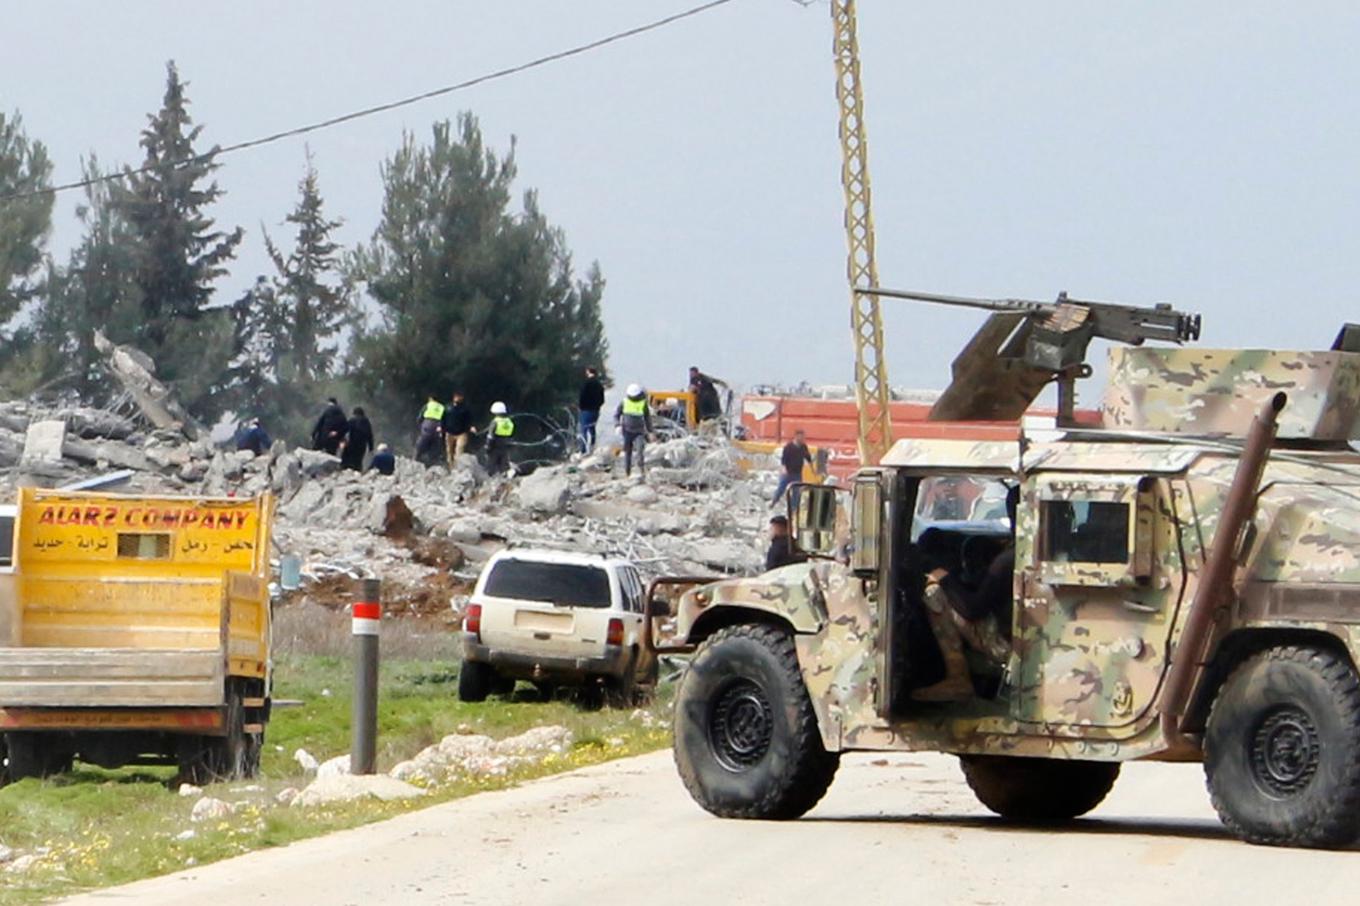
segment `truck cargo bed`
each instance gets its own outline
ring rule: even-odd
[[[83,707],[217,706],[223,703],[226,665],[221,649],[77,648],[0,647],[0,707]]]

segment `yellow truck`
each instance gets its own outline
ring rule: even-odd
[[[178,763],[182,779],[193,782],[254,776],[257,769],[271,702],[269,550],[274,498],[176,498],[22,489],[16,507],[0,508],[0,543],[10,535],[9,562],[0,568],[0,764],[9,780],[64,772],[75,759],[107,767],[154,763]]]

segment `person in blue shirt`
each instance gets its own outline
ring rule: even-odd
[[[387,443],[379,444],[369,463],[369,468],[383,475],[393,475],[395,468],[395,457]]]
[[[263,428],[259,418],[253,418],[246,429],[238,434],[236,445],[238,451],[250,450],[256,457],[265,453],[272,447],[272,440]]]

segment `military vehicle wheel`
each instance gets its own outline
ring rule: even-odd
[[[803,681],[791,635],[782,629],[766,625],[740,625],[721,629],[703,643],[686,671],[677,694],[674,723],[674,757],[682,780],[693,798],[709,812],[723,817],[785,820],[800,817],[823,797],[839,765],[839,754],[824,750],[814,709]]]
[[[483,702],[491,691],[495,677],[494,670],[486,663],[465,661],[461,665],[459,676],[458,695],[460,701],[473,703],[478,702]]]
[[[1120,763],[985,755],[959,756],[966,781],[980,802],[989,809],[1004,818],[1017,821],[1038,823],[1070,820],[1092,810],[1105,798],[1120,773]]]
[[[1344,846],[1360,838],[1360,680],[1345,658],[1311,647],[1283,646],[1264,651],[1238,665],[1221,688],[1210,713],[1204,743],[1204,763],[1211,800],[1226,827],[1253,843],[1317,847]]]

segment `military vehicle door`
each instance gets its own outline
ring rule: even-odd
[[[1154,700],[1168,662],[1167,646],[1184,585],[1180,564],[1170,482],[1163,478],[1101,474],[1042,473],[1027,483],[1019,517],[1017,564],[1020,597],[1015,618],[1016,654],[1012,666],[1015,715],[1023,721],[1108,728],[1130,727],[1146,712]]]

